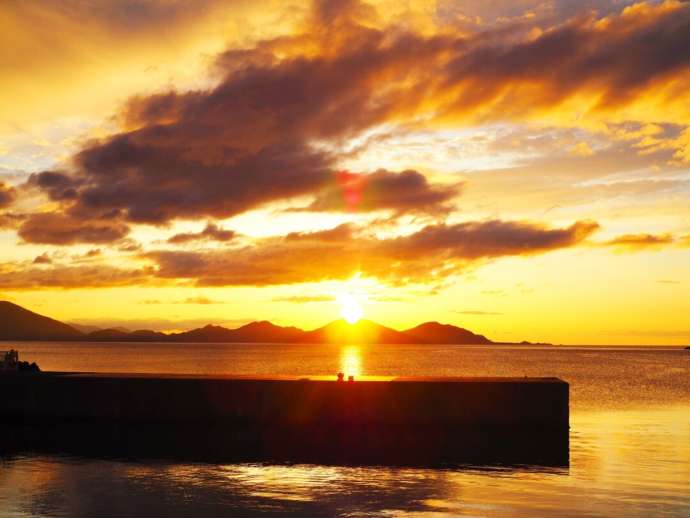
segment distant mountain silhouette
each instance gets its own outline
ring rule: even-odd
[[[294,327],[283,327],[275,325],[267,321],[255,321],[235,329],[228,329],[221,326],[209,325],[205,327],[168,335],[168,340],[179,342],[218,342],[249,343],[272,342],[283,343],[288,342],[299,342],[304,331]]]
[[[32,312],[9,302],[0,302],[0,340],[75,340],[94,341],[169,342],[284,343],[347,343],[428,344],[490,345],[495,343],[484,336],[456,326],[431,322],[424,323],[404,331],[398,331],[368,320],[362,320],[355,324],[350,324],[343,320],[337,320],[317,329],[305,331],[295,327],[281,327],[267,321],[255,321],[235,329],[212,325],[177,333],[166,334],[149,330],[128,331],[122,328],[99,329],[84,333],[66,324]]]
[[[102,328],[98,326],[81,324],[73,322],[66,322],[66,324],[76,329],[82,333],[86,334],[102,330]]]
[[[397,331],[368,320],[361,320],[355,325],[350,324],[343,320],[337,320],[312,331],[303,332],[301,341],[309,343],[345,343],[349,342],[364,343],[388,343],[393,344],[408,343],[412,343],[409,337],[403,332]]]
[[[493,342],[484,336],[472,332],[466,329],[446,324],[441,324],[437,322],[426,322],[404,332],[406,336],[413,338],[415,342],[425,343],[446,344],[492,344]]]
[[[105,328],[101,326],[91,325],[82,324],[68,321],[66,324],[72,327],[85,334],[92,333],[96,331],[101,331],[106,329],[110,329],[127,333],[131,332],[131,330],[122,326],[112,327]]]
[[[204,327],[178,333],[167,335],[169,341],[184,342],[225,342],[232,341],[234,331],[223,327],[209,324]]]
[[[302,336],[305,332],[300,329],[291,326],[287,327],[278,326],[267,321],[255,321],[234,330],[236,342],[267,342],[274,341],[284,343],[299,342]]]
[[[85,335],[76,329],[59,321],[37,314],[8,301],[0,301],[0,340],[71,340],[80,339]]]

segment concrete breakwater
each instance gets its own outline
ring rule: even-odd
[[[0,410],[0,420],[6,425],[2,436],[6,445],[22,448],[104,451],[119,454],[166,456],[167,449],[178,456],[216,461],[249,460],[275,460],[329,462],[439,463],[448,462],[520,462],[565,465],[568,458],[568,384],[556,378],[387,378],[338,382],[322,378],[266,378],[64,373],[2,375],[0,379],[0,391],[7,396]]]

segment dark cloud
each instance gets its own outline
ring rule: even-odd
[[[161,224],[177,218],[194,219],[205,217],[223,218],[236,215],[269,202],[314,192],[325,185],[330,179],[329,170],[332,160],[327,153],[313,150],[305,142],[285,141],[261,145],[256,149],[246,149],[231,134],[222,142],[217,142],[217,137],[208,133],[215,131],[211,126],[197,127],[196,121],[186,125],[153,126],[117,136],[83,150],[75,158],[88,181],[70,211],[76,215],[90,217],[115,213],[132,222]],[[218,115],[225,112],[218,106]],[[248,127],[253,121],[245,120]]]
[[[22,223],[18,230],[19,235],[25,242],[58,245],[69,245],[77,243],[110,243],[122,239],[129,231],[128,226],[120,222],[104,220],[88,220],[84,221],[61,213],[38,213],[30,216]]]
[[[45,171],[43,172],[31,174],[26,183],[27,187],[37,188],[43,190],[51,200],[56,201],[70,200],[77,197],[77,189],[80,185],[80,180],[63,172],[57,171]]]
[[[430,185],[426,177],[417,171],[407,170],[400,173],[379,170],[370,174],[357,174],[344,171],[337,173],[335,183],[324,189],[306,209],[313,211],[369,211],[391,209],[398,213],[415,212],[450,212],[449,202],[460,193],[460,184],[444,185]]]
[[[392,127],[420,120],[451,125],[510,120],[530,120],[552,113],[581,120],[637,104],[652,90],[658,111],[686,91],[690,62],[690,7],[681,4],[639,5],[603,19],[580,16],[528,36],[506,38],[505,26],[476,33],[444,32],[429,36],[398,27],[375,28],[373,9],[358,1],[315,1],[309,23],[302,33],[258,42],[254,47],[224,52],[214,60],[219,79],[213,88],[186,92],[168,92],[131,98],[121,114],[122,131],[88,143],[72,157],[67,171],[47,171],[31,176],[27,186],[38,188],[59,205],[58,213],[34,215],[22,223],[18,234],[27,242],[58,244],[115,242],[127,235],[130,223],[164,224],[176,219],[224,219],[273,202],[313,195],[311,210],[391,210],[399,213],[424,212],[444,214],[459,191],[459,185],[431,185],[423,175],[412,170],[396,174],[383,169],[367,175],[337,173],[343,142],[383,123]],[[417,239],[442,239],[458,229],[432,228]]]
[[[4,208],[9,206],[13,203],[15,199],[17,194],[16,189],[11,186],[9,186],[2,182],[0,182],[0,208]]]
[[[292,234],[280,239],[272,238],[241,249],[190,252],[174,251],[154,251],[143,255],[156,263],[156,276],[171,279],[189,279],[199,285],[215,286],[232,285],[264,285],[309,282],[331,279],[346,279],[358,272],[390,283],[427,282],[455,273],[471,262],[483,259],[514,255],[529,255],[577,245],[598,229],[598,224],[590,222],[578,222],[566,228],[552,229],[529,223],[517,222],[488,221],[445,225],[432,225],[410,235],[391,239],[381,239],[353,234],[354,230],[348,226],[341,226],[328,231]]]
[[[449,258],[473,260],[486,257],[497,257],[507,255],[529,255],[553,249],[572,246],[580,242],[597,230],[599,226],[596,222],[579,221],[569,227],[560,229],[549,229],[542,226],[523,222],[507,222],[498,220],[479,222],[469,222],[452,225],[441,224],[428,226],[414,234],[390,240],[386,245],[394,256],[403,257],[416,257],[434,252]]]
[[[166,241],[172,244],[182,244],[195,241],[210,240],[224,242],[232,240],[236,235],[235,231],[222,229],[215,224],[209,222],[202,231],[195,233],[183,233],[175,234]]]
[[[214,89],[181,93],[175,92],[132,98],[122,116],[125,131],[89,144],[73,157],[74,168],[69,175],[46,171],[33,180],[52,198],[63,201],[66,210],[75,217],[100,218],[112,214],[131,222],[161,224],[173,219],[226,218],[274,201],[310,194],[316,195],[313,209],[340,210],[348,206],[334,177],[337,143],[381,123],[405,122],[422,115],[447,121],[529,119],[548,109],[559,109],[566,100],[587,96],[594,100],[588,113],[625,106],[643,97],[649,88],[667,80],[690,65],[690,9],[684,6],[640,7],[602,21],[580,17],[542,33],[539,37],[507,42],[498,34],[424,36],[398,28],[374,29],[357,22],[371,15],[369,8],[358,2],[316,1],[310,27],[304,34],[260,42],[253,48],[220,54],[216,65],[222,78]],[[456,187],[431,187],[422,175],[409,171],[397,176],[383,170],[370,176],[371,190],[363,190],[361,209],[388,208],[405,211],[443,207],[456,192]],[[315,146],[328,141],[336,147]]]
[[[34,258],[33,263],[34,264],[52,264],[52,260],[50,256],[47,252],[44,252],[44,253]]]
[[[507,46],[486,43],[452,59],[447,67],[443,86],[453,87],[464,86],[462,94],[448,109],[458,111],[485,109],[490,106],[494,109],[503,109],[507,118],[534,113],[543,107],[553,107],[573,96],[596,92],[598,100],[594,105],[594,110],[626,105],[645,93],[650,86],[669,78],[670,74],[687,68],[690,63],[690,10],[685,7],[673,8],[643,6],[598,23],[594,18],[578,18],[545,32],[536,39]],[[526,95],[532,95],[529,106],[523,102]],[[532,83],[534,90],[530,93],[525,89]]]

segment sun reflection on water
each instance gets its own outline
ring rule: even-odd
[[[356,378],[361,377],[362,373],[362,369],[361,360],[362,356],[359,346],[351,345],[351,346],[342,347],[340,359],[340,371],[346,376],[353,376]]]

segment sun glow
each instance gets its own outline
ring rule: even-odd
[[[362,308],[355,298],[350,293],[345,293],[338,295],[337,299],[340,305],[340,314],[344,320],[351,324],[357,323],[362,317],[364,313]]]

